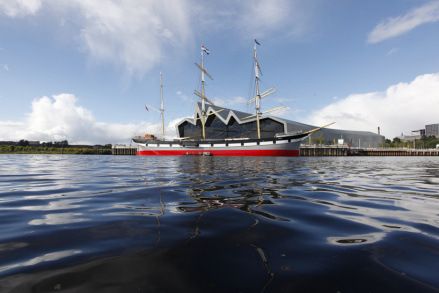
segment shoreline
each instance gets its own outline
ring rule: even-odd
[[[38,147],[28,146],[24,147],[18,146],[4,145],[6,146],[0,146],[0,154],[48,154],[79,155],[112,155],[112,151],[111,148],[84,148],[64,147],[60,148],[50,147]]]

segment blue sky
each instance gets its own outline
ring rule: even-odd
[[[288,107],[272,115],[318,126],[336,121],[332,128],[378,132],[377,127],[389,139],[439,122],[439,1],[407,0],[366,1],[326,0],[303,1],[287,0],[218,1],[172,0],[153,1],[143,0],[120,1],[100,0],[0,0],[0,140],[29,140],[52,141],[67,140],[71,143],[128,143],[133,135],[161,132],[160,115],[152,110],[146,111],[145,103],[157,108],[160,104],[160,71],[163,75],[166,134],[175,136],[175,122],[192,115],[197,98],[192,92],[200,88],[199,69],[193,64],[200,61],[200,48],[203,44],[211,53],[205,57],[205,67],[215,80],[206,80],[206,96],[217,105],[250,112],[255,110],[245,102],[254,96],[252,63],[254,39],[259,40],[258,57],[263,73],[260,84],[262,92],[274,86],[278,91],[262,100],[263,110],[284,106]]]

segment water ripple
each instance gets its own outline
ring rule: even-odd
[[[98,288],[141,291],[173,291],[178,287],[180,292],[214,291],[319,292],[389,292],[438,292],[439,284],[435,274],[438,270],[439,240],[439,162],[432,158],[413,157],[357,158],[254,158],[79,156],[1,155],[0,164],[0,292],[24,292],[67,289],[98,292]],[[171,276],[175,281],[172,286],[163,280]],[[104,270],[108,274],[102,279]]]

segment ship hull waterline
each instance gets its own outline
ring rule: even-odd
[[[266,145],[253,145],[249,146],[244,144],[240,145],[236,143],[222,144],[214,144],[210,146],[204,146],[201,144],[198,146],[184,146],[177,144],[139,144],[136,155],[141,156],[194,156],[192,155],[199,156],[251,156],[275,156],[296,157],[300,156],[300,144],[302,139],[290,142],[284,141],[278,141],[275,143],[266,142]]]

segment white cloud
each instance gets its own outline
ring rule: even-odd
[[[180,91],[177,91],[176,94],[179,98],[180,99],[183,101],[189,101],[193,102],[194,101],[193,97],[190,97],[184,94]]]
[[[171,55],[180,54],[185,47],[191,49],[195,32],[201,33],[224,32],[256,37],[270,35],[285,28],[290,35],[302,32],[309,17],[310,9],[297,1],[279,0],[268,1],[262,0],[247,0],[238,2],[233,0],[200,2],[195,0],[163,0],[159,1],[149,0],[116,1],[112,0],[71,0],[67,1],[51,0],[1,0],[0,11],[12,18],[30,16],[40,13],[47,17],[55,19],[61,24],[59,28],[69,34],[77,47],[88,55],[92,64],[109,63],[123,69],[129,77],[141,77],[149,70]]]
[[[0,3],[0,12],[2,12],[8,16],[12,18],[21,17],[23,17],[27,15],[32,15],[36,13],[41,7],[41,0],[1,0]]]
[[[389,56],[397,52],[398,51],[400,50],[398,48],[394,48],[390,50],[387,55]]]
[[[226,107],[226,105],[227,105],[225,100],[221,98],[215,97],[213,100],[213,102],[215,106]]]
[[[127,1],[95,0],[91,1],[85,0],[76,0],[81,10],[85,20],[80,33],[80,38],[83,50],[89,53],[93,60],[108,62],[115,62],[127,70],[131,76],[141,76],[148,70],[163,59],[168,48],[179,50],[185,47],[187,41],[191,39],[192,33],[189,26],[190,18],[188,1],[179,1],[165,0],[160,2],[139,0]]]
[[[27,119],[23,122],[0,121],[0,140],[7,141],[18,141],[22,139],[42,141],[59,141],[66,140],[71,144],[89,144],[130,143],[132,137],[136,135],[144,135],[145,133],[158,134],[162,132],[162,127],[160,122],[155,124],[144,122],[137,124],[130,123],[126,124],[120,124],[100,122],[95,120],[91,111],[77,105],[78,100],[73,94],[61,94],[55,95],[50,98],[45,96],[34,100],[32,103],[32,112],[27,115]],[[179,118],[169,122],[165,129],[165,136],[175,137],[175,124],[183,119]]]
[[[162,131],[163,131],[161,123],[157,123],[153,124],[147,123],[149,124],[143,125],[143,123],[141,128],[137,127],[137,130],[135,134],[136,135],[142,136],[146,134],[152,134],[156,135],[160,137],[162,136]],[[168,139],[172,139],[177,138],[176,129],[175,127],[177,123],[184,119],[186,117],[181,117],[183,118],[179,118],[169,121],[167,125],[165,123],[164,128],[164,136]]]
[[[282,24],[287,18],[289,14],[289,7],[290,9],[289,1],[285,0],[272,0],[270,1],[261,0],[248,2],[247,1],[245,9],[246,13],[243,14],[243,22],[247,29],[261,30],[265,30],[267,28],[276,28],[282,25]]]
[[[239,97],[229,98],[223,98],[215,97],[213,100],[215,106],[226,107],[232,107],[237,104],[246,104],[248,100],[242,97],[238,96]]]
[[[4,64],[3,67],[4,70],[9,71],[9,69],[8,65]]]
[[[219,30],[226,31],[232,34],[237,33],[246,37],[250,36],[258,38],[264,36],[269,35],[273,36],[273,32],[283,30],[283,37],[302,34],[309,27],[307,25],[311,19],[313,9],[311,4],[305,3],[303,1],[281,0],[274,0],[270,1],[262,0],[244,0],[242,1],[228,0],[222,1],[212,1],[204,3],[200,2],[192,1],[194,17],[198,21],[194,24],[211,32]]]
[[[131,76],[141,76],[148,70],[165,59],[167,54],[173,54],[181,52],[183,48],[191,47],[194,32],[198,30],[207,30],[211,32],[216,30],[239,31],[248,35],[260,36],[287,27],[290,32],[296,33],[303,28],[304,10],[297,5],[295,1],[279,0],[268,1],[262,0],[237,2],[233,1],[217,4],[211,2],[205,3],[193,0],[165,0],[160,2],[139,0],[127,1],[96,0],[92,1],[84,0],[75,0],[79,6],[85,21],[80,33],[80,39],[83,50],[89,53],[93,60],[104,62],[115,62],[126,69]],[[293,12],[298,17],[292,17]]]
[[[89,55],[92,63],[108,63],[113,64],[125,70],[130,77],[140,77],[155,65],[162,61],[171,52],[181,52],[181,48],[187,47],[187,43],[192,41],[190,0],[182,0],[176,1],[172,0],[152,1],[137,0],[125,1],[103,0],[71,0],[67,1],[51,0],[44,1],[44,6],[49,8],[43,11],[41,0],[0,0],[0,11],[12,18],[30,16],[39,12],[46,13],[45,17],[58,19],[61,26],[66,32],[75,34],[70,38],[80,44],[75,45]],[[66,27],[69,23],[73,27]]]
[[[427,74],[419,76],[409,83],[400,83],[389,87],[386,92],[379,92],[360,94],[353,94],[311,114],[306,121],[310,121],[315,125],[324,125],[335,120],[334,128],[340,129],[376,132],[379,126],[382,134],[390,139],[400,135],[401,133],[410,134],[412,130],[420,129],[429,124],[439,123],[439,114],[438,116],[439,102],[438,94],[439,90],[439,73],[434,74]]]
[[[394,18],[388,18],[387,20],[380,23],[372,30],[368,37],[368,43],[377,43],[403,34],[408,32],[421,25],[427,23],[435,22],[439,20],[439,1],[434,1],[420,7],[413,9],[403,16],[399,16]]]
[[[77,100],[75,96],[70,94],[55,95],[51,98],[47,97],[36,99],[32,102],[32,112],[27,115],[27,119],[23,122],[0,121],[0,140],[8,140],[17,141],[21,139],[45,141],[56,141],[67,140],[73,144],[104,144],[124,141],[128,143],[136,129],[147,125],[121,124],[109,124],[95,121],[91,111],[77,105]]]

